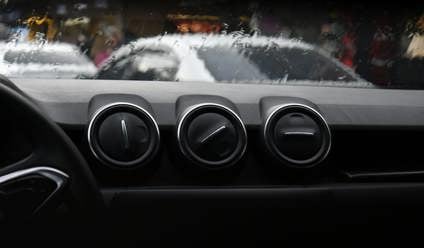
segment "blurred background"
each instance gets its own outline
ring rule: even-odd
[[[387,87],[404,87],[423,88],[424,56],[424,2],[403,1],[402,3],[370,3],[358,1],[339,3],[335,1],[282,1],[275,3],[262,1],[194,0],[114,1],[108,0],[39,0],[35,1],[13,0],[1,0],[0,5],[0,40],[6,42],[59,42],[73,44],[98,67],[118,48],[142,37],[148,37],[174,33],[206,33],[258,35],[282,37],[301,40],[320,47],[365,79],[376,85]]]

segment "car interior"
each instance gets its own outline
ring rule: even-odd
[[[28,63],[23,69],[12,73],[7,68],[17,61],[12,58],[0,67],[0,133],[0,247],[141,247],[165,244],[190,247],[213,246],[317,245],[354,246],[382,245],[411,246],[423,239],[420,227],[424,220],[424,160],[423,156],[424,122],[423,60],[424,56],[424,3],[417,1],[373,3],[357,1],[233,1],[229,0],[121,1],[96,0],[60,1],[46,0],[38,1],[10,0],[0,2],[0,41],[8,44],[9,51],[23,43],[37,44],[47,50],[50,43],[65,43],[80,49],[84,61],[97,70],[97,75],[88,75],[82,70],[78,76],[66,77],[79,71],[61,55],[32,53],[27,61],[46,61],[45,67]],[[50,60],[62,60],[60,69],[53,63],[45,70]],[[16,51],[19,61],[27,59]],[[81,43],[84,34],[88,41]]]

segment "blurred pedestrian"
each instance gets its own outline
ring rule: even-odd
[[[104,34],[105,40],[103,48],[99,52],[95,54],[94,59],[94,61],[95,65],[99,67],[109,58],[113,51],[121,45],[123,38],[121,33],[119,29],[114,26],[107,26],[104,30]]]

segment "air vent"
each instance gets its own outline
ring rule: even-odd
[[[220,104],[208,103],[193,106],[187,109],[179,120],[177,131],[177,139],[182,153],[190,160],[196,164],[209,169],[221,169],[235,164],[243,155],[246,149],[247,141],[247,134],[243,123],[239,116],[231,109]]]
[[[265,142],[269,150],[284,164],[290,167],[303,168],[310,168],[320,163],[327,155],[330,149],[331,143],[331,135],[330,130],[324,118],[315,110],[309,106],[298,104],[291,104],[279,106],[269,115],[265,123],[264,130],[264,136]]]
[[[146,164],[154,155],[158,151],[160,136],[158,126],[151,114],[144,109],[136,105],[129,103],[115,103],[106,106],[97,111],[89,124],[88,133],[88,139],[91,151],[99,160],[105,164],[120,168],[134,168]]]

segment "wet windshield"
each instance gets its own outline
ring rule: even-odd
[[[45,52],[37,50],[35,51],[17,51],[11,50],[6,52],[4,56],[4,60],[6,63],[27,64],[31,63],[44,64],[74,64],[87,63],[88,61],[81,56],[76,56],[79,54],[71,53],[59,53],[59,54],[52,52]]]
[[[345,81],[345,82],[358,81],[355,77],[345,71],[333,61],[313,50],[304,50],[299,48],[257,47],[245,47],[241,49],[233,49],[222,47],[214,47],[198,50],[199,57],[204,61],[207,68],[216,80],[221,81],[229,81],[233,80],[237,81],[272,80],[276,81],[299,80],[324,81]]]
[[[251,83],[272,84],[301,84],[325,86],[404,88],[424,88],[424,3],[418,2],[393,5],[389,4],[374,4],[356,1],[340,4],[330,1],[285,1],[273,3],[267,1],[207,0],[142,1],[82,0],[74,1],[54,0],[27,1],[23,0],[0,1],[0,73],[12,78],[75,78],[111,80]]]

